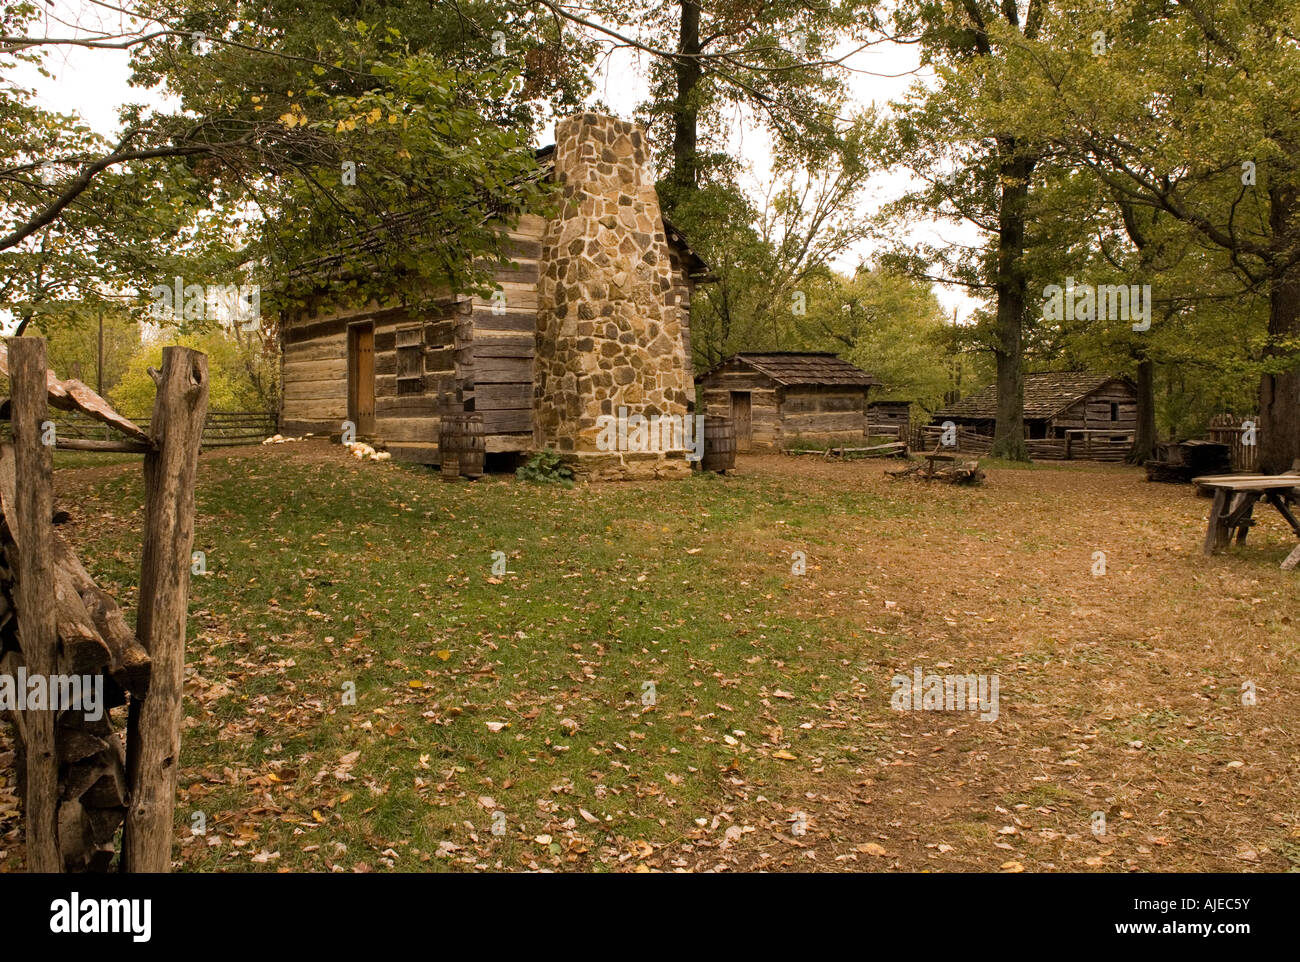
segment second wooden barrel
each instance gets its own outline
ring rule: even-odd
[[[709,416],[705,417],[704,435],[704,450],[701,465],[702,470],[724,473],[735,468],[736,442],[734,422],[731,418]]]

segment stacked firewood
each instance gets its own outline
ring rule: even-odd
[[[918,460],[909,462],[906,466],[886,471],[886,476],[895,479],[907,478],[912,480],[933,481],[963,485],[978,485],[986,478],[977,458],[966,459],[956,458],[947,462],[939,462]]]
[[[113,839],[126,814],[128,786],[123,743],[108,709],[124,705],[126,692],[142,698],[149,687],[151,662],[115,601],[95,583],[57,528],[51,532],[55,570],[55,606],[58,642],[57,674],[90,680],[81,690],[89,695],[97,678],[103,689],[99,704],[60,708],[55,717],[55,747],[58,760],[57,824],[60,853],[65,871],[105,871],[114,857]],[[13,451],[7,445],[0,447],[0,673],[16,686],[26,667],[17,628],[14,580],[22,545],[16,542],[13,516],[15,484]],[[25,763],[28,711],[8,710],[3,717],[15,727],[20,795],[26,798]]]

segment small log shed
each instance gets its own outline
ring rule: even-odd
[[[801,442],[820,445],[861,443],[867,432],[867,399],[870,388],[879,383],[872,375],[830,353],[810,352],[737,353],[696,378],[706,415],[728,417],[734,420],[738,451],[778,451]]]
[[[868,402],[867,408],[868,418],[868,434],[876,436],[888,436],[896,434],[905,439],[910,428],[912,400],[877,400]]]
[[[1121,460],[1131,444],[1137,425],[1137,394],[1135,385],[1128,378],[1079,372],[1050,372],[1024,375],[1024,414],[1025,436],[1032,457],[1059,458],[1068,456],[1067,434],[1074,434],[1074,456],[1105,460]],[[933,414],[931,426],[950,421],[981,436],[993,437],[997,413],[997,385],[991,385]]]

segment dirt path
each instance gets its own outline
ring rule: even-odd
[[[1300,620],[1300,580],[1277,567],[1293,540],[1279,518],[1265,516],[1245,548],[1212,560],[1199,554],[1208,503],[1185,488],[1145,483],[1139,470],[1119,466],[991,471],[987,485],[974,489],[888,480],[883,462],[843,464],[769,457],[742,460],[741,470],[798,484],[832,484],[890,498],[925,499],[936,506],[932,517],[864,530],[851,516],[826,518],[832,542],[821,546],[802,598],[809,616],[871,610],[875,625],[882,608],[908,640],[886,664],[862,664],[863,684],[829,699],[851,723],[855,704],[880,697],[866,679],[921,667],[925,673],[998,673],[1001,708],[996,722],[983,723],[970,712],[896,712],[887,749],[846,783],[809,778],[808,831],[802,838],[772,836],[753,864],[917,870],[1285,870],[1300,854],[1297,820],[1297,624]],[[1096,812],[1105,813],[1105,835],[1092,831]],[[1243,706],[1241,694],[1253,684],[1257,703]],[[1105,552],[1105,575],[1095,574],[1096,552]]]

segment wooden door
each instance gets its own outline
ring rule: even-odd
[[[738,451],[750,451],[752,444],[752,401],[750,392],[731,392],[731,416],[734,423],[737,447]]]
[[[375,432],[374,338],[373,324],[352,326],[349,332],[350,418],[355,423],[358,436],[373,436]]]

